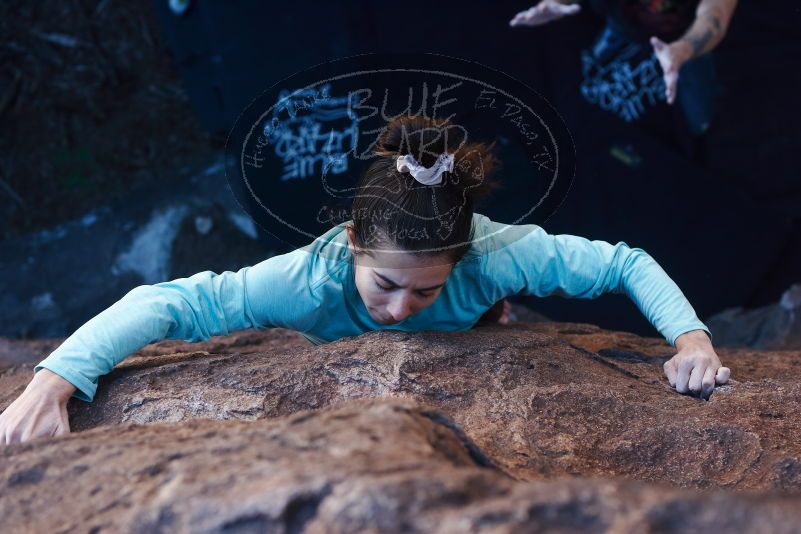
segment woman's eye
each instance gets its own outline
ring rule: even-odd
[[[385,291],[390,291],[395,289],[395,287],[393,286],[383,286],[380,284],[376,282],[376,286],[382,290]],[[431,296],[435,292],[417,292],[417,293],[420,297],[427,298]]]

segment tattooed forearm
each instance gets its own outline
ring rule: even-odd
[[[707,15],[707,19],[708,17],[710,23],[713,27],[716,32],[721,32],[723,31],[723,27],[720,18],[714,14],[711,14]]]
[[[714,45],[708,48],[713,49],[722,38],[723,34],[720,28],[721,27],[719,19],[714,16],[705,17],[709,22],[704,21],[704,28],[699,31],[689,33],[683,38],[692,45],[694,58],[706,52],[708,45],[714,40]]]
[[[736,6],[737,0],[702,0],[699,4],[696,14],[696,19],[688,31],[681,39],[689,43],[693,51],[693,57],[697,57],[714,49],[724,37],[731,17]]]

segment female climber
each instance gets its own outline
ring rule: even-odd
[[[99,378],[146,344],[167,338],[197,341],[243,329],[281,327],[295,330],[317,345],[374,330],[465,330],[474,326],[489,310],[502,310],[499,322],[505,322],[508,310],[496,305],[514,294],[595,298],[604,293],[625,293],[677,352],[663,367],[670,385],[678,392],[709,396],[716,385],[728,382],[730,369],[722,367],[707,330],[679,288],[644,250],[570,235],[550,235],[537,225],[504,225],[474,211],[474,205],[496,185],[484,178],[498,162],[487,145],[467,142],[446,122],[415,116],[391,120],[376,144],[374,160],[363,175],[351,211],[351,219],[341,222],[306,246],[233,272],[218,274],[208,271],[166,282],[139,286],[83,325],[35,367],[35,374],[25,390],[0,416],[0,443],[13,443],[70,432],[66,406],[70,396],[92,402]]]

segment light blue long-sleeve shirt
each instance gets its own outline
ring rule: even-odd
[[[316,345],[373,330],[390,329],[405,331],[470,329],[492,305],[505,297],[520,294],[542,297],[550,295],[593,299],[604,293],[625,293],[672,346],[679,335],[698,329],[709,332],[679,288],[649,254],[642,249],[569,235],[550,235],[537,225],[505,225],[480,214],[473,215],[474,240],[468,253],[454,267],[438,297],[430,306],[400,322],[389,325],[374,322],[356,290],[352,260],[347,244],[346,222],[339,224],[305,247],[232,272],[214,273],[208,270],[186,278],[134,288],[114,304],[84,324],[34,369],[46,368],[68,380],[77,388],[75,396],[86,401],[93,400],[99,377],[110,372],[116,364],[145,345],[163,339],[180,339],[193,342],[243,329],[281,327],[296,330]]]

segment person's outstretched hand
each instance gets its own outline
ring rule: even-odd
[[[678,77],[682,65],[692,58],[692,47],[688,42],[681,40],[668,44],[655,37],[651,37],[650,41],[663,72],[663,76],[666,87],[665,94],[668,104],[673,104],[676,97]]]
[[[730,369],[722,365],[714,350],[707,334],[701,330],[684,333],[676,339],[675,345],[679,352],[664,364],[664,371],[671,386],[675,388],[677,392],[684,394],[692,393],[707,400],[716,386],[727,383],[730,377]]]
[[[0,415],[0,445],[24,442],[35,438],[56,436],[70,432],[67,412],[67,402],[76,389],[72,384],[58,375],[45,368],[36,373],[22,394],[7,407]]]
[[[554,0],[542,0],[536,5],[526,10],[517,13],[509,23],[510,26],[539,26],[561,18],[568,15],[572,15],[578,13],[581,8],[579,4],[564,4]]]

